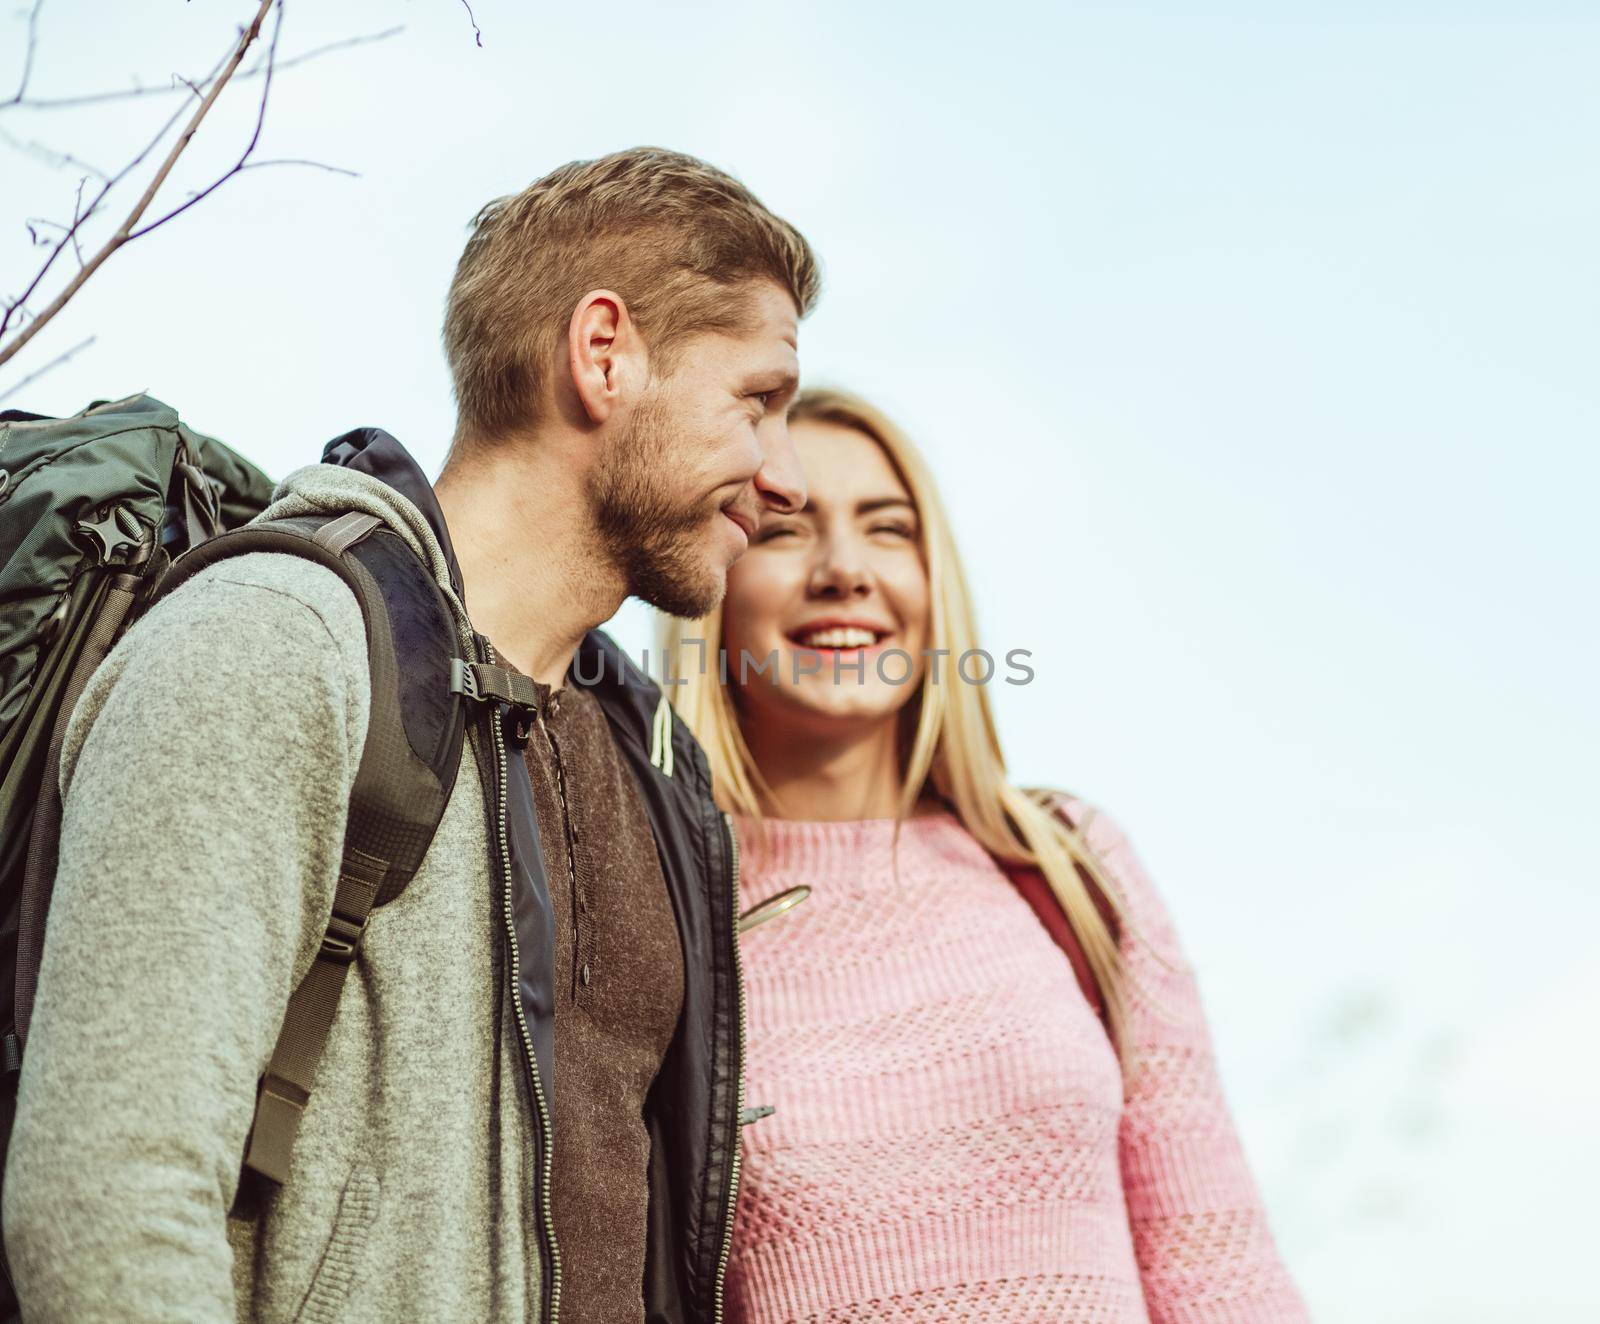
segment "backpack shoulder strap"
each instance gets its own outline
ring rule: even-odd
[[[334,570],[353,590],[364,615],[372,693],[368,728],[352,791],[336,893],[318,954],[289,1001],[279,1038],[259,1086],[256,1110],[245,1154],[238,1209],[287,1179],[292,1150],[350,966],[356,961],[371,911],[399,896],[416,872],[437,830],[457,774],[465,732],[465,709],[450,684],[459,647],[449,610],[428,569],[404,541],[370,515],[352,512],[332,518],[321,516],[257,523],[215,537],[178,560],[158,591],[161,597],[219,559],[260,551],[300,555]]]
[[[1085,999],[1104,1025],[1107,1017],[1106,1003],[1078,936],[1044,874],[1036,866],[1013,862],[997,861],[1016,889],[1030,905],[1043,926],[1067,957]],[[1120,937],[1116,911],[1088,870],[1075,860],[1074,868],[1087,890],[1091,900],[1108,927],[1115,941]],[[1066,810],[1057,808],[1056,813],[1070,829],[1078,826]]]

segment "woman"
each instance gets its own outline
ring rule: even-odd
[[[699,736],[742,843],[747,1113],[738,1211],[727,1273],[728,1319],[744,1324],[796,1321],[1225,1321],[1229,1324],[1303,1321],[1305,1308],[1280,1262],[1221,1095],[1195,985],[1161,903],[1120,831],[1071,795],[1024,793],[1008,783],[988,703],[966,582],[932,477],[909,441],[873,406],[841,393],[808,393],[795,405],[791,429],[811,490],[804,512],[766,516],[731,574],[723,608],[702,621],[669,625],[667,645],[678,650],[678,709]]]

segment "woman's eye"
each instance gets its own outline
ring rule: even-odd
[[[795,531],[791,528],[784,526],[776,526],[757,530],[755,541],[759,543],[769,541],[775,538],[794,535]]]
[[[891,523],[878,525],[869,530],[872,533],[886,533],[905,538],[911,538],[915,536],[915,531],[909,526],[902,524]]]

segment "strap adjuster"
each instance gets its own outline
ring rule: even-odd
[[[538,706],[538,694],[533,681],[523,674],[501,667],[454,657],[451,661],[450,691],[476,703],[497,702],[513,709],[534,713]]]
[[[477,685],[477,679],[471,665],[459,657],[452,657],[451,662],[450,692],[459,694],[473,702],[481,701],[482,696]]]
[[[340,965],[350,965],[357,956],[366,925],[365,918],[359,924],[334,913],[330,918],[324,934],[319,952],[319,958]]]

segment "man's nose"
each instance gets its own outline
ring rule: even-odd
[[[790,436],[786,420],[777,419],[761,431],[762,461],[753,481],[757,493],[765,507],[779,513],[789,514],[798,513],[805,505],[807,494],[805,475]]]

